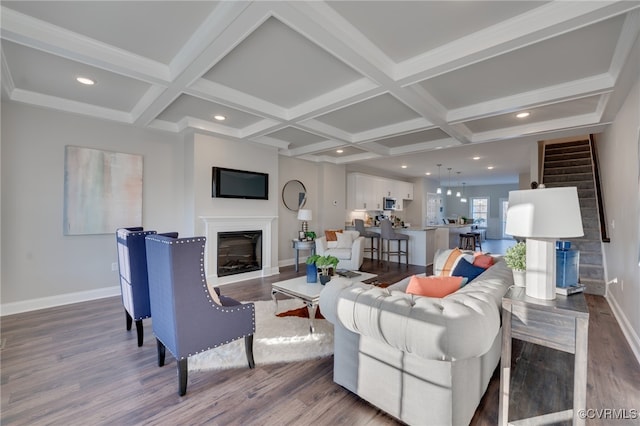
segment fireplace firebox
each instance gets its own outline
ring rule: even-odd
[[[217,262],[217,273],[218,277],[226,276],[254,271],[262,269],[262,230],[256,230],[254,231],[218,232]]]

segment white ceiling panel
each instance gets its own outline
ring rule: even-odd
[[[472,132],[477,133],[492,131],[515,126],[528,126],[538,123],[544,123],[553,120],[558,120],[585,114],[595,114],[600,100],[600,96],[593,96],[572,101],[559,103],[538,108],[528,109],[530,115],[522,119],[515,117],[515,112],[478,120],[471,121],[464,123]]]
[[[289,149],[302,147],[326,141],[326,138],[292,127],[288,127],[271,133],[265,136],[287,142],[290,144]]]
[[[623,17],[618,17],[528,46],[513,52],[509,52],[473,65],[450,72],[420,83],[423,88],[433,95],[447,108],[452,109],[512,95],[570,82],[608,72],[624,19]]]
[[[290,108],[316,97],[360,79],[362,76],[301,35],[274,18],[270,18],[249,36],[221,61],[202,77],[204,78],[267,101],[285,108]]]
[[[18,89],[35,93],[126,112],[131,111],[138,101],[145,93],[149,89],[150,85],[144,82],[112,73],[81,63],[76,62],[51,54],[21,46],[2,39],[2,49],[10,71],[13,83]],[[95,81],[94,86],[87,86],[80,84],[75,79],[80,76],[87,77]]]
[[[333,1],[328,4],[339,13],[395,62],[400,62],[421,54],[458,39],[470,33],[483,29],[546,3],[541,1],[493,1],[489,2],[467,1],[376,1],[368,2],[365,14],[359,1]]]
[[[539,141],[601,132],[608,125],[637,79],[640,22],[640,0],[616,1],[398,1],[376,0],[346,1],[1,1],[0,6],[0,30],[2,61],[2,99],[171,132],[200,131],[277,148],[282,155],[313,161],[346,164],[347,170],[361,170],[407,178],[420,177],[440,163],[460,172],[469,185],[517,181],[519,174],[529,172],[529,150]],[[74,79],[81,74],[97,80],[94,86],[80,86]],[[532,114],[521,121],[513,114],[524,109]],[[211,119],[214,113],[226,116],[225,122]]]
[[[156,2],[138,1],[2,1],[4,6],[33,17],[130,52],[164,63],[169,63],[218,4],[214,1],[160,1]]]
[[[390,94],[384,94],[317,117],[315,119],[321,122],[350,133],[359,133],[368,130],[386,126],[414,119],[420,117],[419,114],[399,101]]]
[[[203,100],[189,95],[181,95],[158,116],[158,119],[176,123],[185,117],[192,117],[233,128],[239,130],[256,123],[262,120],[262,117],[255,116],[226,106]],[[214,119],[214,115],[221,115],[227,118],[223,121],[218,121]]]
[[[393,148],[416,144],[425,142],[429,142],[439,140],[450,138],[450,136],[439,128],[432,129],[416,132],[406,134],[378,140],[374,142],[389,148]]]

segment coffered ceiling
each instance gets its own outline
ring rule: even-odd
[[[528,149],[535,141],[600,132],[613,119],[638,70],[638,35],[640,27],[640,2],[636,1],[234,1],[1,1],[2,73],[3,99],[175,133],[194,129],[223,137],[272,146],[285,156],[347,165],[347,169],[370,169],[404,178],[437,174],[436,163],[462,172],[457,178],[472,184],[517,182],[518,173],[529,171]],[[96,81],[91,87],[75,82],[79,75]],[[529,111],[529,117],[517,120],[515,113]],[[222,122],[213,118],[214,114],[226,117]]]

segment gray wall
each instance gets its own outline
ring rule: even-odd
[[[2,104],[2,192],[2,214],[1,218],[2,252],[1,293],[3,304],[20,301],[64,295],[68,293],[94,291],[99,294],[100,290],[117,285],[117,272],[111,270],[112,263],[116,261],[115,238],[113,234],[103,235],[63,236],[64,164],[64,145],[74,145],[112,151],[144,155],[143,192],[143,223],[146,228],[168,231],[172,230],[185,231],[180,225],[185,201],[183,194],[183,142],[178,135],[159,132],[37,108],[11,102]]]
[[[465,186],[464,193],[469,202],[461,203],[459,198],[455,197],[455,188],[451,188],[453,193],[451,196],[443,195],[445,211],[445,217],[449,218],[462,217],[460,216],[470,217],[471,213],[471,197],[489,197],[489,217],[487,225],[487,238],[497,239],[502,238],[501,234],[500,199],[508,199],[508,192],[514,190],[519,190],[519,184],[505,184],[502,185]],[[443,188],[443,194],[447,189]]]

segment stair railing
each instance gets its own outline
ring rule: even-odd
[[[590,134],[589,140],[589,144],[591,152],[591,159],[596,196],[596,201],[600,225],[601,241],[607,243],[611,241],[608,235],[607,223],[600,181],[599,170],[597,158],[597,151],[595,145],[595,139],[593,134]]]

